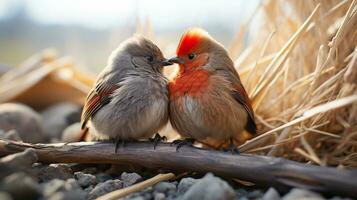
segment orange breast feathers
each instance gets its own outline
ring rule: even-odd
[[[193,96],[197,96],[201,94],[208,88],[209,84],[209,78],[210,74],[208,71],[204,70],[194,70],[192,71],[181,74],[174,78],[174,80],[169,83],[170,100],[171,99],[175,99],[181,97],[185,95]]]

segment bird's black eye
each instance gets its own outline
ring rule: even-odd
[[[152,62],[154,60],[152,56],[147,56],[146,59],[150,62]]]
[[[195,58],[197,56],[195,54],[191,53],[188,55],[189,60],[190,59],[191,60]]]

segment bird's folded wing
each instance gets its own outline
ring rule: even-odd
[[[248,114],[248,120],[246,126],[246,130],[251,133],[254,134],[256,134],[256,127],[254,115],[254,112],[252,108],[250,100],[245,90],[241,84],[236,84],[238,85],[235,85],[233,90],[232,93],[233,97],[242,105]]]
[[[91,90],[86,99],[86,101],[82,112],[81,121],[81,128],[84,129],[88,120],[95,115],[97,111],[101,109],[104,106],[109,103],[112,97],[111,96],[115,90],[119,88],[119,86],[110,84],[99,83],[96,87]]]

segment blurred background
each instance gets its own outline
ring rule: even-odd
[[[120,42],[127,38],[135,32],[144,33],[157,43],[170,56],[174,54],[176,45],[182,32],[192,26],[200,26],[207,30],[216,38],[225,45],[230,44],[240,25],[251,17],[259,5],[259,0],[244,1],[240,0],[212,0],[203,2],[190,0],[170,0],[166,1],[154,0],[149,1],[141,0],[94,0],[90,1],[84,0],[1,0],[0,5],[0,64],[7,66],[16,66],[33,54],[46,48],[53,47],[62,55],[69,55],[74,58],[78,67],[94,72],[98,72],[105,65],[107,58],[112,50],[117,47]],[[251,22],[256,24],[258,19]]]

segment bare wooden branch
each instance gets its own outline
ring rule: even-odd
[[[181,148],[176,153],[176,148],[166,143],[159,143],[154,150],[153,143],[147,142],[139,142],[127,143],[125,147],[120,147],[116,153],[114,152],[115,144],[108,142],[84,142],[65,144],[30,144],[12,141],[0,140],[0,156],[6,155],[23,151],[28,148],[33,148],[37,155],[40,162],[49,163],[96,163],[131,164],[138,165],[153,169],[164,169],[175,172],[180,172],[184,171],[205,173],[212,172],[217,175],[248,181],[263,186],[272,186],[280,190],[295,187],[305,188],[323,193],[357,198],[357,170],[346,170],[305,164],[287,160],[282,158],[278,158],[254,155],[234,155],[220,151],[208,150],[185,146]]]

